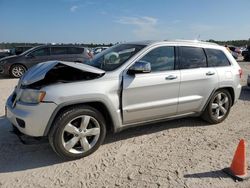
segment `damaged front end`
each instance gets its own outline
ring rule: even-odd
[[[104,75],[105,71],[86,65],[79,63],[70,62],[56,61],[50,61],[48,62],[41,63],[33,67],[27,71],[19,81],[19,82],[11,96],[12,107],[15,107],[16,102],[20,101],[24,103],[31,104],[37,104],[41,102],[44,98],[47,92],[42,90],[43,87],[55,84],[76,82],[79,81],[96,79]]]
[[[86,65],[79,63],[56,61],[47,62],[41,63],[33,67],[25,73],[21,79],[13,92],[8,99],[6,103],[6,116],[12,124],[15,127],[21,132],[26,135],[37,137],[44,136],[45,130],[51,116],[57,107],[57,102],[52,98],[59,94],[63,94],[64,91],[68,93],[71,88],[69,84],[64,84],[67,85],[65,90],[63,86],[58,88],[63,88],[62,90],[58,90],[57,93],[54,93],[45,88],[48,86],[53,86],[49,89],[54,88],[53,84],[58,85],[65,83],[76,82],[95,79],[99,78],[105,74],[105,71]],[[47,98],[48,96],[53,97],[51,98]]]
[[[61,83],[67,83],[85,80],[90,80],[98,78],[104,75],[105,71],[102,70],[91,66],[80,63],[69,62],[57,61],[51,61],[47,62],[41,63],[33,67],[25,73],[25,75],[21,78],[20,83],[22,86],[22,88],[31,88],[38,89],[43,87],[44,86]]]

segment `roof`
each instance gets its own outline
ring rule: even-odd
[[[186,44],[192,45],[196,44],[203,45],[208,45],[219,46],[218,44],[209,42],[194,40],[161,40],[163,41],[157,40],[159,41],[155,40],[146,40],[144,41],[128,42],[130,44],[144,45],[148,45],[162,43],[168,43],[183,44],[181,45]]]

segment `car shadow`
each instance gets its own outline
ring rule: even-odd
[[[55,153],[50,147],[48,142],[35,142],[35,144],[26,145],[22,143],[19,139],[15,134],[11,132],[12,130],[11,124],[8,121],[4,116],[0,116],[0,121],[0,173],[12,172],[19,171],[36,168],[47,166],[63,162]]]
[[[197,118],[191,117],[189,118],[185,118],[173,120],[166,121],[159,123],[153,123],[149,124],[130,128],[115,134],[108,134],[104,143],[104,144],[108,144],[110,143],[128,139],[133,137],[144,136],[142,135],[147,135],[159,132],[182,127],[188,127],[209,126],[210,124],[204,121],[200,118]]]
[[[18,78],[13,78],[9,76],[0,75],[0,80],[7,79],[16,79]]]
[[[240,95],[239,99],[245,101],[250,101],[250,87],[246,86],[242,86],[241,94]]]
[[[48,166],[56,164],[65,162],[57,156],[50,146],[47,140],[29,142],[25,144],[21,142],[17,135],[13,134],[11,125],[5,117],[1,115],[0,120],[0,158],[0,173],[12,172],[25,170]],[[105,140],[104,144],[106,144],[139,136],[159,132],[164,130],[177,128],[183,126],[201,126],[208,125],[207,123],[197,118],[187,118],[183,119],[176,120],[160,123],[131,128],[116,134],[108,134]]]
[[[232,178],[229,176],[221,170],[215,170],[217,171],[212,171],[197,173],[190,174],[186,174],[185,173],[184,178],[200,178],[198,179],[203,178]]]

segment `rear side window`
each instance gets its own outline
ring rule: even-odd
[[[208,62],[208,66],[210,67],[214,67],[229,66],[230,64],[230,63],[225,54],[221,50],[209,49],[205,49],[207,57]]]
[[[207,67],[206,58],[204,51],[202,48],[192,47],[179,47],[179,55],[180,69],[190,69],[194,68]]]
[[[62,55],[67,54],[67,48],[65,47],[51,47],[51,55]]]
[[[81,48],[72,47],[68,48],[68,53],[71,54],[82,54],[84,52],[84,48]]]
[[[152,72],[174,70],[175,58],[175,52],[174,47],[168,46],[162,46],[164,47],[159,47],[154,49],[146,54],[146,55],[140,60],[149,62],[151,64],[151,68]]]

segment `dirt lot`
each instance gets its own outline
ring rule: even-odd
[[[33,141],[28,144],[24,144],[20,142],[16,135],[10,133],[10,125],[4,116],[4,104],[8,95],[10,94],[17,81],[14,79],[0,79],[0,187],[81,187],[228,187],[250,187],[250,180],[242,182],[236,182],[224,174],[221,169],[229,166],[233,156],[234,151],[240,138],[244,138],[250,143],[250,89],[243,87],[239,102],[235,105],[226,121],[217,125],[209,125],[198,118],[189,118],[177,120],[130,129],[115,135],[108,135],[104,145],[101,146],[99,150],[90,156],[80,160],[68,162],[61,161],[50,147],[46,141],[34,142]],[[246,74],[250,72],[250,63],[240,62],[245,74],[242,84],[246,86]],[[250,144],[248,144],[247,149],[248,164],[250,164]]]

